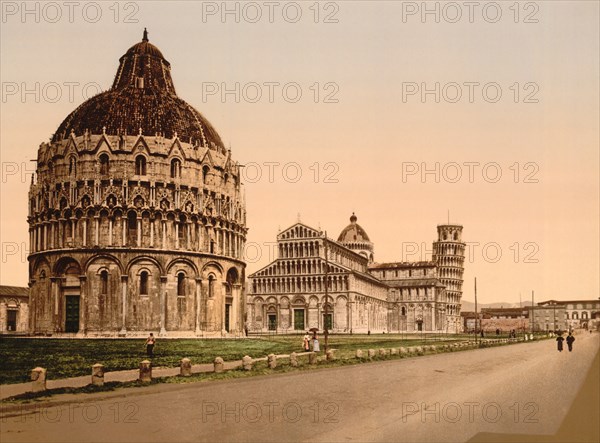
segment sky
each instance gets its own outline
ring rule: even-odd
[[[2,99],[0,106],[0,150],[2,169],[0,227],[2,248],[1,285],[27,285],[27,193],[39,144],[49,139],[64,118],[87,98],[111,86],[121,56],[142,38],[143,28],[171,64],[177,94],[200,111],[214,125],[237,161],[246,165],[242,179],[246,197],[248,232],[246,252],[248,275],[269,263],[277,232],[299,220],[336,238],[354,212],[375,246],[376,262],[429,259],[438,223],[462,223],[467,250],[462,298],[472,301],[476,277],[479,302],[517,302],[535,295],[536,301],[551,299],[590,299],[599,297],[599,3],[590,1],[486,2],[399,2],[389,1],[293,2],[82,2],[69,6],[61,2],[1,2],[0,48]]]

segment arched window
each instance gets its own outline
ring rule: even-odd
[[[180,296],[184,296],[186,295],[185,286],[185,273],[181,272],[177,274],[177,295]]]
[[[127,243],[129,246],[133,246],[137,245],[137,215],[134,211],[130,211],[127,215]]]
[[[75,157],[71,156],[69,160],[69,175],[75,175],[76,173],[76,161]]]
[[[148,295],[148,272],[143,270],[140,274],[139,285],[139,294],[142,295]]]
[[[173,159],[171,162],[171,178],[180,178],[181,176],[181,161],[178,159]]]
[[[214,287],[215,279],[214,275],[210,274],[208,278],[208,294],[209,298],[212,298],[214,295]]]
[[[100,274],[100,295],[104,295],[108,294],[108,271],[106,270],[102,270]]]
[[[572,317],[573,320],[575,320],[579,319],[578,314],[577,312],[573,312]]]
[[[202,171],[203,179],[203,183],[206,183],[209,171],[210,168],[206,165],[204,167],[203,165]]]
[[[135,159],[135,171],[136,175],[145,176],[146,174],[146,160],[145,156],[141,155],[138,155]]]
[[[104,153],[99,156],[100,175],[108,175],[109,171],[109,158],[108,154]]]
[[[404,316],[406,315],[406,309],[407,308],[403,307],[401,309],[401,315]]]
[[[587,311],[583,311],[581,317],[584,321],[585,320],[588,318],[588,314]]]

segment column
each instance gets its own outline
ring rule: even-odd
[[[221,328],[222,334],[226,334],[225,323],[225,317],[226,311],[225,307],[226,303],[225,293],[226,295],[225,287],[226,283],[225,282],[221,282],[221,287],[220,289],[221,293],[221,297],[219,297],[219,300],[222,300],[221,307],[222,307],[221,312]],[[231,323],[230,321],[230,325],[231,327]]]
[[[87,333],[87,320],[88,314],[87,291],[87,279],[86,275],[82,275],[79,277],[80,281],[80,322],[79,331],[86,335]]]
[[[152,218],[150,222],[150,247],[154,247],[154,238],[155,222],[155,218]]]
[[[163,220],[162,223],[162,249],[166,249],[166,221]]]
[[[231,317],[233,321],[230,321],[230,325],[234,325],[233,328],[230,326],[231,331],[242,331],[242,317],[240,314],[242,306],[241,305],[242,301],[241,294],[241,289],[242,285],[238,283],[232,285],[232,302]]]
[[[54,309],[53,322],[52,320],[54,331],[58,331],[60,327],[59,310],[60,286],[60,278],[56,277],[51,277],[52,293],[52,297],[54,301]]]
[[[49,247],[50,249],[54,249],[55,245],[55,222],[56,221],[52,220],[50,222],[50,230],[49,243]]]
[[[65,219],[61,217],[58,221],[58,248],[62,249],[63,247],[64,249],[64,223]]]
[[[72,236],[70,237],[72,238],[71,247],[76,247],[76,237],[77,239],[76,233],[77,225],[76,220],[74,216],[72,216],[71,221],[71,232]]]
[[[175,248],[176,250],[179,249],[179,223],[175,222],[174,221],[175,229]]]
[[[192,249],[190,248],[191,234],[191,223],[192,223],[189,219],[186,223],[187,236],[186,241],[186,249],[188,250]]]
[[[87,217],[82,220],[83,224],[82,230],[83,230],[82,246],[85,247],[87,246]]]
[[[109,217],[108,222],[109,220],[109,224],[108,243],[107,241],[108,246],[112,246],[113,242],[113,223],[114,223],[113,219]]]
[[[122,297],[122,327],[119,335],[126,335],[127,330],[126,329],[127,306],[127,287],[128,275],[121,275]]]
[[[201,292],[202,278],[195,278],[196,285],[195,298],[195,333],[198,335],[201,331],[200,327],[201,321],[200,315],[201,309],[200,310],[201,304]]]
[[[166,288],[167,276],[160,276],[160,292],[159,296],[160,302],[160,331],[159,335],[164,337],[166,334],[165,324],[166,322]]]
[[[136,241],[137,247],[141,247],[142,245],[141,241],[142,229],[142,221],[141,216],[138,216],[137,219],[137,229],[136,231],[137,237]]]
[[[127,217],[124,215],[122,218],[122,242],[121,246],[126,246],[127,244],[126,239],[127,223],[128,225]]]

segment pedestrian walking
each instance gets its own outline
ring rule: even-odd
[[[302,343],[303,352],[309,352],[310,350],[310,336],[309,336],[308,332],[304,335],[303,340],[303,345]]]
[[[575,340],[575,338],[570,332],[568,336],[566,339],[567,344],[569,352],[572,352],[573,343]]]
[[[146,349],[147,355],[149,358],[153,358],[154,356],[153,350],[155,345],[155,338],[151,332],[149,336],[146,341]]]
[[[313,352],[320,352],[320,347],[318,338],[316,332],[314,332],[312,342]]]
[[[557,342],[557,348],[559,352],[562,352],[563,348],[563,344],[564,338],[561,336],[563,335],[559,335],[556,340]]]

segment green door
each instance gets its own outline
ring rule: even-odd
[[[65,332],[75,333],[79,331],[79,324],[80,302],[80,296],[66,296],[66,313]]]
[[[225,328],[226,332],[229,332],[230,330],[230,310],[231,306],[230,304],[226,304],[225,309]]]
[[[324,329],[326,329],[328,330],[332,329],[332,314],[330,313],[323,315],[324,325]]]
[[[268,330],[273,331],[275,331],[277,328],[277,318],[276,314],[269,314],[268,317]]]
[[[294,329],[297,330],[304,330],[305,328],[304,321],[305,317],[305,313],[304,309],[295,309],[294,312]]]

